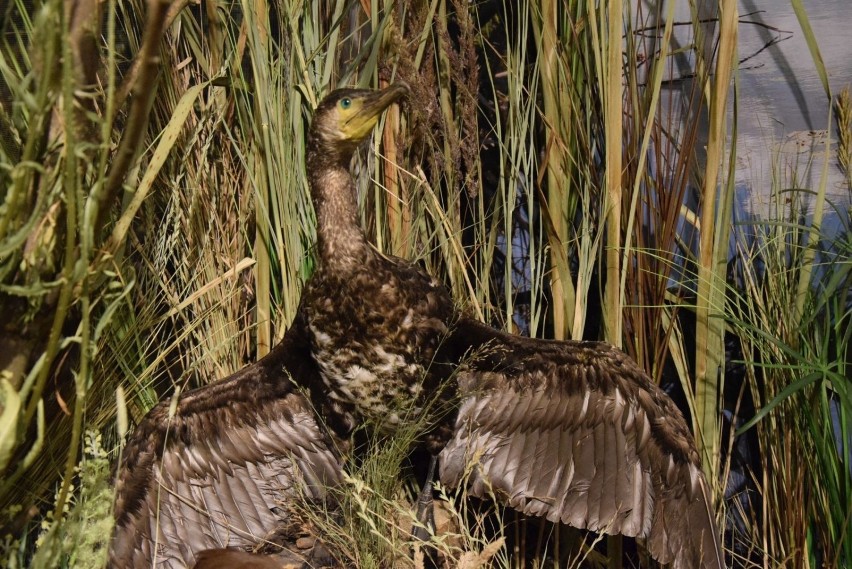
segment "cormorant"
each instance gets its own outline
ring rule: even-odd
[[[457,411],[437,420],[426,441],[431,452],[440,455],[440,480],[452,488],[460,484],[470,461],[475,461],[470,490],[482,498],[492,489],[512,508],[579,528],[645,538],[650,553],[659,561],[680,569],[723,567],[710,493],[690,431],[675,404],[633,361],[609,343],[537,340],[507,334],[466,317],[457,310],[446,287],[413,263],[381,254],[370,245],[358,221],[355,186],[348,169],[353,152],[374,126],[381,111],[406,93],[406,87],[398,83],[381,91],[341,90],[331,93],[317,107],[309,136],[307,170],[318,223],[318,268],[306,286],[303,303],[313,354],[335,411],[350,428],[366,418],[380,430],[392,431],[407,414],[418,415],[438,390]]]
[[[171,420],[168,401],[155,408],[140,425],[127,449],[117,484],[117,534],[109,555],[114,566],[151,566],[155,550],[190,565],[200,550],[243,545],[282,524],[278,493],[304,476],[310,496],[322,497],[322,487],[340,480],[340,465],[305,398],[293,389],[293,381],[305,381],[316,409],[342,435],[367,418],[379,431],[391,432],[402,422],[423,412],[432,413],[433,425],[425,435],[426,448],[440,459],[440,479],[451,488],[463,483],[465,470],[474,463],[468,491],[483,498],[492,491],[516,510],[581,528],[644,538],[652,556],[679,569],[720,569],[724,566],[709,493],[692,437],[679,410],[633,361],[611,345],[595,342],[533,340],[498,331],[460,314],[444,286],[411,262],[381,254],[370,245],[358,221],[354,183],[348,169],[354,150],[368,137],[384,109],[408,92],[403,85],[394,85],[382,91],[344,89],[332,92],[316,108],[308,139],[307,169],[318,223],[318,268],[307,284],[296,320],[282,343],[265,358],[228,379],[181,397]],[[219,515],[226,519],[232,533],[217,527]],[[279,484],[256,483],[279,474]],[[426,410],[438,392],[438,406]]]

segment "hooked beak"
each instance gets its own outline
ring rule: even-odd
[[[347,121],[346,128],[354,139],[362,139],[369,135],[382,113],[392,104],[408,94],[410,89],[404,82],[397,82],[382,90],[370,94],[363,98],[360,111]]]
[[[384,89],[376,92],[368,97],[364,102],[363,111],[368,115],[378,116],[389,106],[401,98],[408,95],[409,91],[409,87],[404,82],[397,82]]]

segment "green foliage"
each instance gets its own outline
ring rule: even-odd
[[[826,262],[816,263],[806,250],[812,226],[802,225],[805,200],[811,192],[781,189],[798,186],[799,171],[780,165],[773,194],[773,212],[768,220],[741,224],[738,233],[737,281],[742,286],[730,289],[730,327],[742,345],[747,382],[744,386],[760,411],[739,430],[741,434],[754,427],[760,447],[760,467],[764,474],[756,480],[766,506],[751,513],[749,534],[735,537],[756,549],[769,565],[785,564],[838,567],[852,552],[848,531],[852,491],[849,418],[852,411],[852,393],[849,388],[852,309],[848,301],[852,283],[850,227],[843,227],[840,239],[829,241],[822,255]],[[798,283],[802,274],[818,275],[819,281],[807,289],[801,315],[795,309]],[[782,171],[791,172],[787,181]]]
[[[72,503],[67,503],[61,516],[57,517],[50,511],[40,523],[40,534],[34,544],[35,552],[31,560],[22,559],[20,543],[9,536],[4,548],[4,556],[8,567],[67,567],[94,569],[103,567],[106,562],[108,543],[113,527],[112,511],[113,493],[110,482],[112,469],[108,454],[102,447],[101,435],[87,431],[85,455],[75,470],[75,476],[79,489]]]

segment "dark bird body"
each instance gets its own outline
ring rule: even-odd
[[[284,341],[270,356],[227,381],[180,400],[177,443],[165,433],[167,405],[157,408],[138,429],[119,478],[118,535],[112,559],[119,560],[152,541],[151,519],[156,503],[154,471],[171,463],[170,480],[183,480],[182,468],[206,478],[209,487],[227,492],[245,476],[218,474],[219,486],[209,484],[209,469],[226,469],[222,459],[249,465],[259,460],[304,476],[312,493],[321,494],[319,481],[337,481],[337,464],[312,416],[301,413],[307,402],[293,391],[289,378],[306,383],[324,420],[346,432],[366,420],[382,433],[390,433],[404,421],[423,412],[437,391],[443,404],[429,410],[434,426],[423,436],[431,453],[439,455],[441,481],[456,488],[471,463],[470,492],[486,498],[491,490],[508,505],[520,511],[596,531],[644,538],[653,557],[678,569],[720,569],[723,565],[710,496],[691,434],[675,404],[623,353],[606,343],[532,340],[494,330],[459,313],[445,287],[410,262],[382,255],[370,246],[358,221],[354,184],[348,169],[354,150],[370,133],[382,111],[405,93],[405,87],[393,86],[383,91],[342,90],[333,92],[317,107],[309,136],[307,168],[318,225],[318,268],[306,286],[299,315]],[[272,424],[276,433],[291,429],[295,438],[270,444],[247,443],[249,448],[262,448],[268,459],[236,448],[216,456],[208,450],[247,425],[263,440]],[[163,539],[183,538],[192,551],[246,544],[218,543],[199,548],[197,535],[211,532],[203,520],[192,519],[193,529],[163,534]],[[125,535],[141,528],[144,538],[133,541]],[[236,398],[242,406],[228,411],[229,398]],[[190,514],[173,504],[174,516]]]
[[[491,487],[516,509],[581,528],[646,538],[651,555],[680,569],[723,566],[709,492],[691,434],[675,404],[623,353],[606,343],[534,340],[502,333],[456,312],[449,292],[421,269],[405,260],[384,256],[370,246],[358,222],[354,183],[347,169],[362,130],[351,128],[351,120],[365,121],[404,93],[403,87],[393,86],[381,92],[336,91],[318,106],[310,133],[307,165],[318,224],[319,268],[306,290],[304,304],[313,353],[336,410],[352,425],[364,418],[372,420],[380,430],[392,430],[402,411],[416,415],[439,387],[459,406],[453,422],[430,439],[430,450],[440,453],[440,477],[446,485],[458,486],[469,463],[476,463],[470,489],[483,498]]]
[[[447,330],[446,322],[452,317],[452,307],[443,287],[412,267],[383,257],[371,248],[365,247],[362,254],[348,266],[342,266],[337,259],[329,263],[323,262],[306,287],[304,308],[311,339],[311,348],[327,390],[327,396],[348,428],[352,429],[360,418],[368,418],[383,430],[390,431],[402,420],[400,412],[419,414],[417,403],[438,387],[438,377],[428,369]]]
[[[381,429],[390,430],[399,423],[401,410],[416,413],[418,408],[411,406],[436,387],[434,375],[427,372],[453,313],[452,301],[442,284],[403,260],[385,257],[370,246],[358,223],[355,189],[349,169],[352,154],[357,146],[370,131],[384,108],[405,92],[402,88],[395,87],[383,92],[340,90],[317,107],[308,140],[307,170],[317,219],[319,263],[304,292],[305,316],[310,333],[312,352],[328,390],[328,396],[343,423],[352,428],[360,417],[372,419]],[[361,108],[341,107],[344,101]],[[353,120],[365,120],[365,124],[352,124]]]

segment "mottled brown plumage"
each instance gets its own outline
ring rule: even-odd
[[[340,90],[327,97],[316,110],[308,141],[307,170],[318,223],[318,267],[305,287],[303,304],[310,334],[312,352],[328,390],[327,394],[339,422],[351,429],[360,418],[370,418],[381,430],[389,431],[401,421],[400,413],[417,413],[416,403],[422,400],[424,394],[434,390],[440,377],[427,372],[453,313],[452,302],[442,284],[406,261],[385,257],[370,246],[358,222],[354,183],[348,169],[353,152],[362,138],[350,139],[349,124],[353,116],[378,116],[378,112],[405,93],[404,87],[394,86],[384,91]],[[357,130],[365,137],[370,131]]]
[[[404,412],[417,414],[440,385],[446,400],[459,405],[454,424],[438,419],[429,450],[440,452],[441,480],[450,486],[461,485],[466,467],[474,465],[470,491],[484,497],[491,488],[512,508],[582,528],[645,538],[652,556],[679,569],[721,568],[722,562],[709,491],[691,435],[679,410],[633,361],[607,343],[533,340],[503,333],[458,314],[447,289],[409,261],[382,255],[370,246],[358,222],[354,184],[347,170],[355,142],[339,143],[355,100],[372,109],[402,95],[402,88],[394,86],[382,92],[334,92],[317,108],[309,139],[308,170],[318,222],[319,268],[305,290],[305,312],[313,353],[337,413],[351,426],[366,417],[384,431],[392,431]]]

